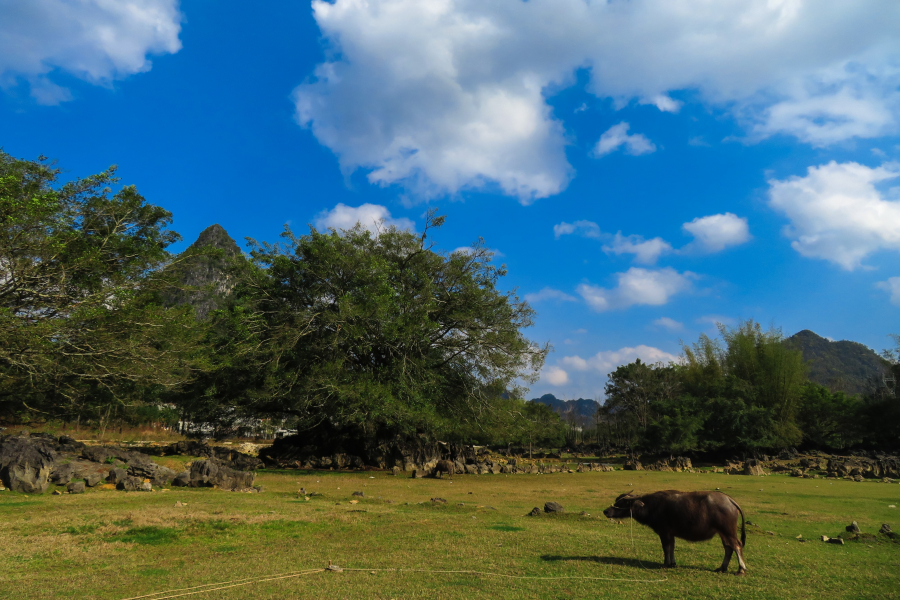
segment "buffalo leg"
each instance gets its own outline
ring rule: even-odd
[[[735,547],[735,552],[736,552],[739,564],[739,568],[737,572],[738,575],[742,575],[746,573],[746,565],[743,558],[742,553],[742,547],[739,542]]]
[[[675,567],[676,565],[674,557],[674,537],[670,534],[660,534],[660,538],[664,553],[664,567]]]
[[[723,537],[722,541],[725,552],[723,561],[721,566],[716,570],[717,572],[726,573],[728,569],[732,555],[733,549]]]
[[[733,553],[736,553],[738,558],[739,568],[737,572],[738,575],[742,575],[746,573],[746,565],[743,559],[742,552],[742,546],[736,537],[722,538],[722,541],[725,552],[724,560],[717,572],[727,572],[731,557]]]

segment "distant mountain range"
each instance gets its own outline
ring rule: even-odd
[[[850,341],[830,341],[809,330],[803,330],[785,340],[785,344],[794,349],[801,351],[809,369],[808,376],[811,381],[830,388],[833,391],[842,391],[848,394],[869,394],[882,385],[882,379],[888,369],[888,363],[873,350],[862,344]]]
[[[539,402],[548,405],[566,421],[569,414],[573,417],[578,426],[588,426],[595,422],[594,416],[600,404],[592,399],[562,400],[557,398],[552,394],[548,393],[540,397],[530,400],[533,402]]]

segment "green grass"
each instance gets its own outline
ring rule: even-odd
[[[267,490],[260,494],[230,493],[207,489],[182,489],[144,494],[92,489],[81,495],[29,496],[0,491],[0,568],[4,587],[21,599],[69,597],[76,590],[89,590],[85,597],[113,600],[199,585],[324,567],[328,563],[365,570],[315,574],[192,595],[196,598],[458,598],[462,599],[691,598],[781,599],[792,598],[887,598],[900,596],[900,545],[882,535],[838,545],[819,542],[819,536],[837,537],[855,519],[864,532],[875,534],[884,522],[900,530],[900,499],[900,485],[792,478],[778,475],[760,478],[714,474],[631,472],[534,475],[457,476],[454,481],[395,477],[382,473],[280,471],[260,473],[257,480]],[[713,573],[723,557],[720,542],[676,543],[677,569],[663,570],[658,537],[639,524],[608,522],[600,512],[625,490],[719,489],[736,497],[753,526],[748,528],[746,578]],[[510,579],[481,575],[389,571],[395,568],[486,572],[545,577],[552,579]],[[563,515],[524,516],[551,499],[566,507]],[[296,493],[300,487],[323,494],[307,501]],[[366,492],[357,504],[350,504],[354,490]],[[619,580],[559,579],[563,577],[598,577]],[[431,504],[432,497],[446,498],[447,504]]]

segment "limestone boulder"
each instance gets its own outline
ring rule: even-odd
[[[56,462],[57,456],[54,448],[56,442],[53,438],[47,439],[43,437],[22,435],[20,436],[0,438],[0,479],[5,487],[17,492],[32,494],[45,492],[50,484],[50,476]]]
[[[235,470],[226,465],[221,459],[210,458],[205,460],[197,460],[192,463],[190,473],[190,487],[216,487],[227,490],[239,490],[252,488],[256,473]]]

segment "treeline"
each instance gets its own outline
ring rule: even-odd
[[[885,352],[885,373],[888,385],[879,379],[870,394],[852,396],[809,381],[801,352],[786,345],[779,330],[765,330],[750,320],[734,328],[721,326],[718,340],[702,335],[697,343],[684,347],[681,364],[647,364],[638,360],[611,372],[606,389],[607,400],[597,412],[595,428],[586,435],[602,444],[659,453],[737,451],[752,452],[796,446],[836,450],[858,447],[900,448],[900,403],[889,380],[900,376],[899,350]]]
[[[831,448],[898,445],[898,400],[893,396],[849,397],[807,382],[800,354],[783,344],[780,334],[750,322],[684,349],[684,363],[671,365],[628,364],[611,373],[605,401],[591,429],[562,419],[546,405],[522,400],[528,384],[536,382],[549,350],[523,335],[535,318],[529,304],[499,287],[506,272],[480,240],[466,251],[440,252],[431,240],[444,218],[430,212],[421,233],[385,228],[295,234],[287,227],[279,244],[250,242],[249,256],[234,247],[196,245],[178,256],[168,250],[180,237],[170,229],[171,213],[146,201],[133,186],[119,186],[114,169],[62,184],[59,170],[45,159],[22,161],[0,151],[0,423],[60,422],[103,429],[122,424],[180,425],[189,435],[225,437],[281,427],[300,431],[305,444],[353,451],[357,446],[411,438],[502,445],[555,447],[594,440],[609,446],[665,452],[752,450],[807,444]]]
[[[522,401],[522,384],[536,381],[549,348],[528,340],[522,332],[533,324],[534,310],[513,293],[498,289],[506,268],[493,264],[491,251],[479,242],[466,251],[436,251],[430,238],[444,219],[431,212],[421,234],[387,227],[373,233],[359,226],[345,232],[311,230],[303,236],[286,229],[279,244],[251,242],[250,256],[213,248],[195,248],[177,257],[167,249],[181,238],[169,229],[171,213],[146,201],[133,186],[119,187],[114,168],[93,176],[61,184],[59,169],[44,159],[22,161],[0,151],[0,421],[7,423],[60,421],[104,428],[115,422],[179,422],[196,435],[231,436],[270,422],[301,431],[310,444],[324,444],[421,436],[451,441],[517,443],[557,443],[563,429],[551,410]],[[211,269],[218,274],[211,281],[200,276]]]

